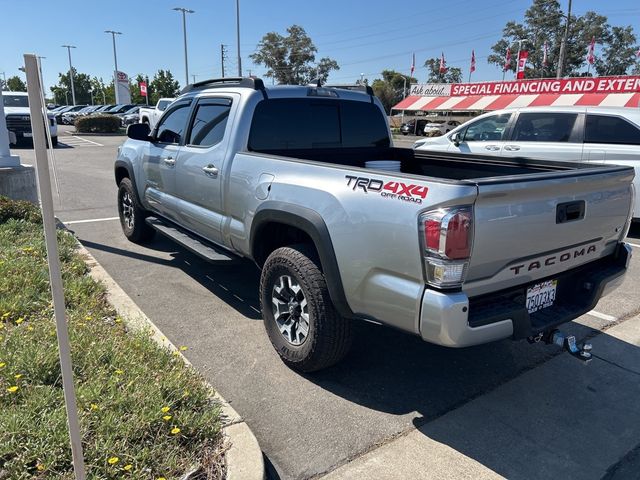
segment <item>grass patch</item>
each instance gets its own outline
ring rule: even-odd
[[[209,392],[199,376],[178,358],[157,346],[146,332],[129,332],[105,299],[103,288],[88,276],[86,265],[76,252],[75,239],[69,234],[59,230],[58,237],[66,299],[76,390],[88,477],[94,479],[130,478],[139,479],[178,478],[195,466],[202,466],[205,471],[197,478],[219,478],[223,475],[219,409],[210,399]],[[0,198],[0,307],[0,478],[22,479],[33,478],[73,478],[69,443],[43,233],[37,210],[22,204],[17,205]]]

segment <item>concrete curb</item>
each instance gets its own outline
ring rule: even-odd
[[[233,407],[207,383],[212,393],[213,399],[221,406],[223,426],[223,435],[227,449],[225,454],[227,471],[226,480],[263,480],[265,476],[265,467],[261,449],[254,434]],[[89,267],[91,277],[104,285],[107,291],[107,298],[109,302],[132,330],[150,329],[152,338],[158,345],[171,351],[182,359],[187,366],[193,367],[189,361],[172,342],[167,339],[160,330],[142,311],[97,261],[85,247],[78,242],[80,255],[84,257],[86,263]]]

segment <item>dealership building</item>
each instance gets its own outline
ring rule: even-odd
[[[434,116],[467,117],[498,109],[537,106],[583,106],[640,107],[640,76],[622,76],[618,77],[580,77],[561,79],[537,79],[494,82],[450,84],[411,84],[409,95],[392,108],[392,114],[400,114],[404,117]]]

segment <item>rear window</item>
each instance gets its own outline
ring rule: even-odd
[[[389,147],[390,141],[385,119],[378,107],[374,104],[367,102],[325,99],[294,98],[262,100],[256,107],[252,122],[248,148],[252,151],[265,151],[322,148],[336,148]]]
[[[615,116],[593,115],[587,115],[585,134],[585,143],[619,144],[636,145],[640,145],[640,129],[624,119]]]
[[[556,112],[548,112],[546,113],[521,113],[516,122],[512,139],[514,141],[549,142],[569,142],[577,118],[577,114],[573,114]]]

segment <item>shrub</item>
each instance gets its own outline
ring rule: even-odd
[[[120,118],[114,115],[88,115],[76,119],[74,123],[77,132],[84,133],[114,133],[118,132],[121,126],[121,122]]]
[[[41,223],[41,213],[39,207],[27,201],[17,201],[0,195],[0,223],[4,223],[11,219],[22,220],[34,223]]]

